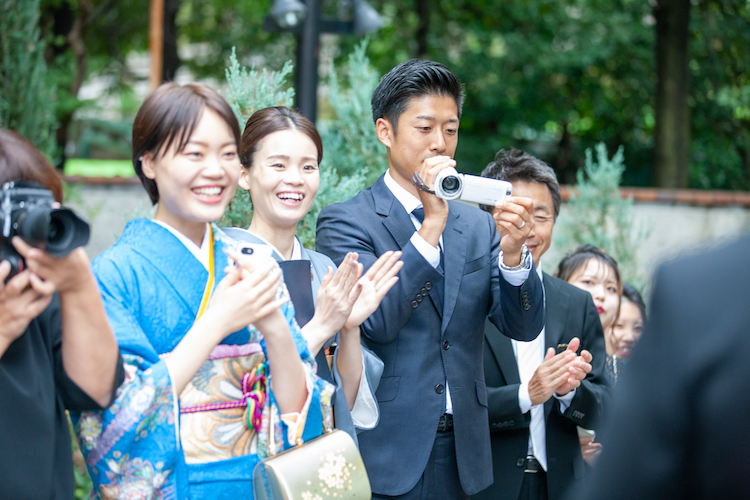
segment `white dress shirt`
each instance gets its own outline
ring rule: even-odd
[[[544,417],[544,403],[532,407],[529,392],[529,383],[535,372],[544,360],[546,343],[545,328],[543,328],[537,338],[528,342],[520,342],[516,340],[511,340],[516,361],[518,366],[521,383],[519,387],[518,399],[521,413],[531,412],[530,435],[529,434],[528,454],[536,457],[543,469],[547,471],[546,442],[546,425]],[[563,413],[569,406],[575,394],[575,389],[564,396],[553,395],[560,403],[560,409]],[[541,281],[542,277],[541,262],[536,269]],[[546,307],[546,293],[545,295],[545,309]]]

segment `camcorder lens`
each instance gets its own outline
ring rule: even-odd
[[[445,193],[450,194],[456,192],[459,188],[460,184],[459,179],[455,176],[451,175],[444,178],[441,184],[442,188]]]

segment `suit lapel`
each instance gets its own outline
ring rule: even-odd
[[[520,384],[520,376],[511,341],[512,340],[499,332],[493,325],[490,324],[485,326],[485,336],[493,356],[495,359],[504,379],[508,385],[513,384]]]
[[[385,184],[383,175],[381,176],[372,187],[372,192],[375,210],[379,215],[383,216],[383,224],[396,242],[399,248],[402,249],[407,245],[413,233],[415,232],[413,224],[409,215]]]
[[[449,323],[456,304],[466,259],[467,245],[464,233],[468,228],[454,211],[450,211],[443,234],[444,256],[444,301],[441,333],[444,333]]]
[[[414,225],[411,218],[402,205],[388,188],[385,184],[383,175],[372,186],[372,194],[374,202],[375,212],[384,217],[382,221],[385,228],[391,235],[401,250],[408,244],[415,231]],[[435,292],[428,295],[439,315],[443,318],[443,305],[438,303]],[[443,321],[443,328],[445,325],[445,321]]]
[[[545,296],[545,310],[546,314],[545,331],[545,355],[548,347],[557,348],[558,344],[567,342],[571,339],[566,337],[565,326],[567,322],[567,318],[569,309],[569,298],[566,292],[562,290],[558,282],[545,273],[543,273],[543,285]],[[545,412],[545,418],[547,418],[553,406],[554,398],[550,398],[544,406]]]

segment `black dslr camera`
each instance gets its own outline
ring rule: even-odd
[[[24,269],[25,262],[12,245],[11,238],[17,235],[30,245],[44,250],[51,255],[61,257],[68,255],[73,249],[87,244],[90,236],[89,225],[67,208],[53,208],[54,198],[52,192],[37,184],[28,182],[15,182],[11,181],[4,184],[0,193],[0,221],[2,225],[2,233],[0,237],[0,259],[9,261],[12,267],[8,280]]]

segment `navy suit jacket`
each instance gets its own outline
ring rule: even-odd
[[[445,411],[444,383],[448,380],[453,408],[456,451],[461,486],[467,494],[473,494],[487,487],[492,481],[486,390],[482,362],[484,324],[487,317],[518,340],[530,340],[536,337],[544,324],[543,290],[534,269],[521,287],[510,286],[502,277],[498,265],[499,237],[490,214],[459,203],[449,202],[450,212],[443,235],[445,276],[427,262],[410,241],[415,229],[409,215],[387,187],[382,177],[372,186],[362,191],[349,201],[324,207],[318,219],[317,250],[329,255],[338,265],[349,251],[356,251],[366,270],[388,250],[401,250],[404,264],[397,283],[384,298],[379,308],[362,326],[362,332],[371,348],[386,365],[376,394],[382,414],[377,428],[360,434],[360,447],[374,493],[398,496],[411,490],[422,475],[430,455],[440,418]],[[437,293],[441,280],[445,281],[442,304]]]
[[[543,281],[546,297],[545,351],[562,343],[567,343],[575,336],[581,340],[581,349],[587,349],[592,355],[592,370],[582,382],[566,411],[561,413],[559,402],[553,397],[544,404],[546,439],[548,498],[553,500],[561,497],[564,491],[584,476],[584,467],[576,426],[596,429],[609,395],[609,383],[605,373],[606,353],[602,326],[590,294],[554,277],[544,274]],[[494,483],[491,487],[474,496],[475,499],[518,500],[524,476],[524,459],[527,454],[531,411],[521,414],[518,397],[520,376],[511,340],[501,334],[492,325],[488,325],[485,334],[484,364],[488,395]]]

